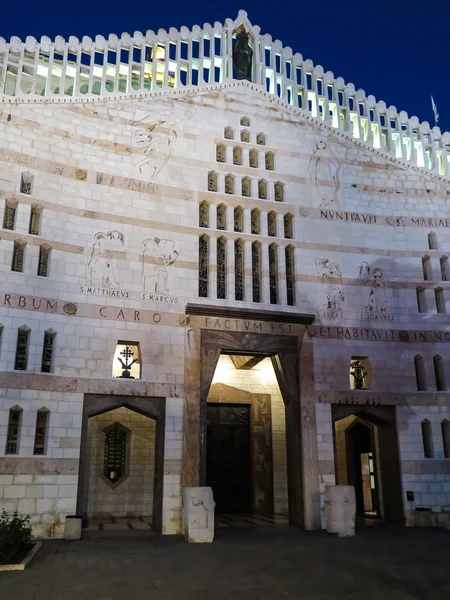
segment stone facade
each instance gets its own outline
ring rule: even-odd
[[[450,386],[450,274],[448,267],[450,240],[449,188],[446,135],[368,98],[274,43],[273,53],[281,52],[285,85],[282,94],[264,88],[260,74],[251,82],[234,80],[229,72],[218,83],[190,80],[186,86],[168,86],[167,73],[160,87],[104,90],[83,92],[63,93],[50,86],[37,96],[36,87],[14,93],[2,74],[0,81],[0,216],[0,270],[3,282],[0,297],[0,507],[31,514],[35,532],[40,537],[62,537],[65,516],[77,512],[83,408],[87,394],[165,399],[162,533],[182,533],[182,485],[201,486],[201,403],[215,372],[207,373],[208,356],[201,338],[205,331],[222,336],[222,349],[232,350],[239,334],[240,350],[272,356],[278,352],[269,340],[298,340],[270,379],[259,385],[262,363],[251,371],[230,371],[225,384],[272,396],[275,506],[283,512],[293,491],[286,481],[286,453],[299,467],[302,525],[309,529],[320,527],[320,502],[326,485],[335,483],[337,453],[332,412],[334,406],[395,407],[404,515],[416,506],[426,506],[437,512],[450,503],[450,407],[446,381]],[[286,79],[294,67],[313,77],[315,112],[292,103]],[[140,379],[111,377],[117,344],[139,347]],[[254,44],[270,43],[242,14],[225,25],[232,32],[242,25],[254,33]],[[349,369],[356,356],[371,370],[358,390]],[[36,454],[36,425],[39,410],[47,410],[44,449]],[[0,44],[0,74],[19,43]],[[293,363],[299,381],[283,388],[281,372]],[[298,426],[296,451],[282,433]],[[18,439],[12,440],[11,415],[19,415]],[[214,316],[189,309],[193,305],[217,310]],[[43,38],[54,60],[60,47]],[[229,316],[236,306],[249,310],[245,317]],[[195,35],[184,28],[174,38],[190,40]],[[301,315],[314,315],[314,324],[299,321]],[[328,117],[342,110],[346,123]],[[323,91],[327,84],[333,88],[334,101]],[[414,492],[414,501],[406,501],[406,491]]]

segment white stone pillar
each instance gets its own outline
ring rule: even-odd
[[[261,245],[261,299],[262,303],[269,304],[270,302],[270,295],[269,272],[269,265],[268,244],[265,243]]]
[[[252,282],[252,243],[248,241],[244,242],[244,301],[251,302],[253,301]]]

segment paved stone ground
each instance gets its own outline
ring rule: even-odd
[[[24,573],[0,573],[0,599],[5,600],[285,600],[293,599],[312,600],[448,600],[450,596],[450,532],[445,530],[367,528],[354,538],[338,539],[321,532],[304,532],[287,527],[219,528],[214,545],[189,545],[180,538],[150,536],[143,531],[109,532],[106,537],[92,532],[80,542],[47,541],[33,563]]]

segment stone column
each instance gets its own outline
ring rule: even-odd
[[[186,328],[185,347],[185,358],[184,381],[185,383],[183,421],[183,449],[182,472],[181,482],[183,487],[199,486],[200,482],[200,387],[201,365],[201,329]]]

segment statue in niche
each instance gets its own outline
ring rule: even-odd
[[[156,106],[148,102],[147,103],[138,105],[133,123],[136,128],[134,135],[134,139],[137,146],[142,151],[143,157],[136,163],[140,173],[147,173],[151,179],[155,179],[172,154],[177,140],[177,122],[174,116],[175,112],[173,107],[168,111],[166,106],[163,111],[155,114]]]
[[[244,79],[251,81],[253,51],[249,43],[249,34],[243,29],[236,34],[236,41],[233,50],[233,65],[237,73],[239,81]]]
[[[364,260],[359,267],[359,277],[365,283],[370,282],[371,286],[368,298],[368,302],[365,307],[365,311],[371,313],[386,313],[389,311],[388,294],[384,278],[384,272],[381,268],[375,267],[372,271],[369,264]]]
[[[367,376],[367,372],[364,372],[364,366],[360,361],[356,361],[351,364],[350,374],[353,378],[354,384],[354,389],[358,390],[359,389],[366,389],[364,385],[365,381],[365,377]]]
[[[90,285],[105,288],[118,287],[119,285],[114,276],[114,261],[111,252],[126,252],[123,233],[114,230],[107,233],[101,232],[97,232],[94,237],[92,252],[88,267]]]
[[[154,293],[166,293],[168,290],[168,274],[167,267],[173,264],[179,256],[179,252],[176,250],[174,242],[170,240],[160,239],[156,237],[152,239],[146,239],[143,244],[143,284],[145,292]]]
[[[321,208],[332,205],[339,205],[337,196],[340,185],[340,165],[329,145],[325,141],[321,140],[316,143],[314,152],[310,160],[308,169],[311,181],[317,192],[320,202],[319,207]]]
[[[326,298],[326,306],[327,310],[331,310],[342,311],[345,298],[343,290],[341,270],[338,263],[330,263],[328,259],[320,259],[316,258],[315,260],[317,275],[326,279],[323,285]]]

